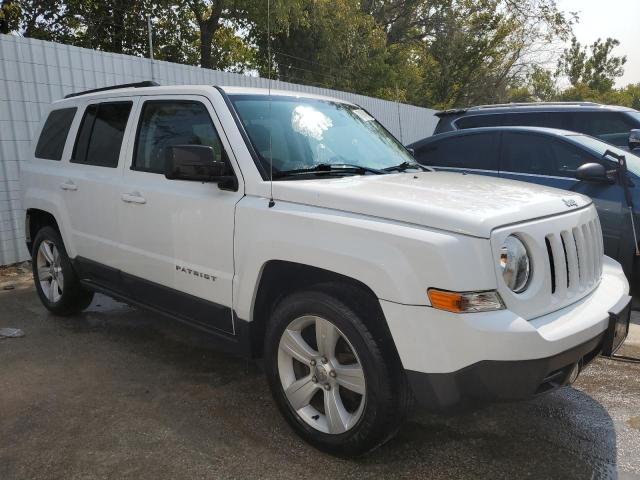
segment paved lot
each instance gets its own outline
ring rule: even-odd
[[[252,366],[214,351],[200,333],[147,312],[139,311],[98,295],[87,313],[72,319],[58,319],[47,314],[29,283],[0,277],[0,325],[24,328],[25,338],[0,340],[0,479],[52,478],[61,479],[125,478],[142,479],[185,478],[412,478],[438,479],[461,478],[640,478],[640,359],[640,332],[640,314],[618,360],[599,359],[582,375],[574,388],[566,388],[529,402],[494,406],[454,417],[421,414],[407,423],[394,440],[366,457],[354,461],[338,459],[319,453],[298,440],[275,410],[263,376]],[[13,290],[2,290],[2,281],[16,284]]]

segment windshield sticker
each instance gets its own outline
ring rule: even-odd
[[[367,122],[375,120],[374,118],[365,111],[361,109],[354,109],[353,112],[354,113],[363,121]]]
[[[333,126],[333,120],[321,112],[310,106],[300,105],[292,111],[292,128],[297,132],[305,136],[313,138],[318,141],[323,140],[323,133]]]

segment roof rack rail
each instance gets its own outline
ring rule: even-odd
[[[469,108],[470,111],[477,110],[493,108],[518,107],[545,106],[566,106],[570,105],[583,106],[597,106],[602,105],[596,102],[580,101],[567,101],[563,102],[559,101],[557,102],[517,102],[513,103],[493,104],[474,106]]]
[[[116,89],[129,88],[140,88],[147,87],[160,86],[160,84],[154,81],[142,81],[142,82],[122,84],[99,88],[84,91],[68,94],[63,98],[70,98],[92,93]]]

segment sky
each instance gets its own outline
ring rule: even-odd
[[[620,87],[629,83],[640,83],[640,0],[557,0],[558,9],[568,12],[578,12],[580,22],[574,26],[574,33],[578,41],[585,46],[600,38],[604,39],[611,37],[618,39],[621,43],[613,52],[617,56],[627,55],[627,62],[624,67],[624,76],[618,79],[616,85]]]

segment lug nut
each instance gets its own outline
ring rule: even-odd
[[[312,380],[313,383],[317,383],[317,379],[316,376],[313,376],[311,380]]]
[[[327,359],[324,357],[322,357],[321,360],[322,363],[325,364],[327,363]]]
[[[336,377],[336,372],[332,370],[332,371],[329,372],[329,375],[334,378]]]
[[[329,384],[325,384],[324,387],[325,390],[327,391],[331,390],[331,386]]]
[[[315,360],[311,360],[310,363],[311,366],[315,366],[316,365],[316,361]]]

